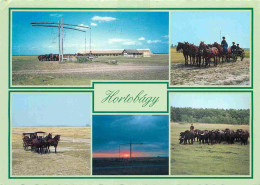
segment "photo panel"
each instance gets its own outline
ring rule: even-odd
[[[55,176],[89,176],[91,173],[91,119],[91,93],[53,93],[36,92],[30,93],[14,92],[10,94],[11,98],[10,118],[10,145],[10,173],[12,177]]]
[[[90,87],[93,80],[169,80],[169,11],[78,11],[54,11],[26,10],[22,11],[13,9],[11,12],[11,28],[9,33],[11,37],[10,50],[10,67],[11,81],[10,86],[19,87],[29,86],[36,87],[42,86],[48,88],[59,86],[75,87],[80,86]]]
[[[92,158],[93,162],[92,164],[93,168],[92,175],[151,175],[155,176],[162,175],[169,175],[169,115],[93,115],[93,125],[92,130],[93,134],[92,143]]]
[[[252,142],[253,137],[252,132],[253,125],[252,120],[252,92],[175,92],[170,94],[170,103],[171,109],[170,114],[171,136],[171,175],[178,176],[211,176],[248,177],[252,176],[253,147]]]
[[[223,87],[227,88],[232,87],[252,88],[253,84],[252,80],[253,76],[252,64],[253,42],[253,37],[252,33],[253,27],[253,14],[252,9],[244,10],[227,10],[175,10],[170,12],[170,42],[171,46],[170,50],[171,58],[170,84],[175,87],[191,87],[195,88],[206,87],[214,88]]]

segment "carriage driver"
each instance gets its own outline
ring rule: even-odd
[[[192,125],[191,123],[190,130],[191,131],[195,130],[194,129],[193,123]]]
[[[232,53],[236,51],[237,49],[237,45],[236,47],[235,42],[232,42],[233,45],[231,47],[231,51]]]
[[[226,52],[228,51],[227,47],[228,49],[228,45],[225,39],[225,37],[222,37],[223,41],[222,39],[221,46],[223,47],[223,51]]]
[[[240,48],[239,44],[237,44],[236,49],[239,50],[240,50]]]

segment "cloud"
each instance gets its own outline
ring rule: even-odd
[[[97,26],[97,24],[95,23],[91,23],[91,26]]]
[[[113,43],[117,43],[125,41],[125,39],[113,38],[111,39],[109,39],[108,43],[113,44]]]
[[[169,35],[163,35],[165,36],[161,36],[164,38],[169,38]]]
[[[160,40],[148,40],[147,43],[149,44],[156,43],[160,43],[162,41]]]
[[[141,45],[141,43],[134,40],[128,39],[114,38],[110,39],[108,41],[109,44],[119,43],[123,45],[129,45],[127,46],[134,45]]]
[[[143,41],[141,40],[145,40],[145,38],[144,37],[141,37],[137,40]]]
[[[50,14],[50,16],[55,17],[62,17],[62,14]]]
[[[106,17],[94,16],[94,18],[93,16],[91,20],[96,21],[103,22],[107,22],[116,20],[116,18],[112,17]]]
[[[134,41],[127,41],[125,42],[121,43],[124,45],[137,45],[138,43]]]

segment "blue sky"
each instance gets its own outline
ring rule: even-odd
[[[188,12],[180,11],[176,11],[171,13],[171,21],[170,25],[171,29],[171,39],[170,43],[175,45],[179,42],[187,41],[194,44],[199,45],[200,41],[205,41],[205,43],[213,43],[216,41],[220,43],[220,30],[221,32],[221,36],[225,36],[230,47],[233,41],[240,44],[241,48],[250,48],[250,11],[186,11]]]
[[[17,11],[12,13],[12,49],[13,55],[35,55],[51,53],[58,53],[58,28],[32,27],[30,23],[33,22],[58,22],[63,16],[63,22],[68,24],[85,25],[92,27],[92,49],[145,49],[149,48],[153,53],[168,53],[168,48],[169,40],[168,36],[169,24],[169,12],[67,12],[57,11],[51,12]],[[85,49],[85,33],[71,30],[65,30],[64,43],[64,53],[75,53],[80,49]],[[89,49],[89,33],[87,33],[87,49]]]
[[[13,94],[12,96],[11,119],[13,127],[19,127],[42,126],[68,126],[73,127],[86,126],[90,126],[91,122],[91,94],[46,94],[42,93],[32,94],[26,93],[28,94]]]
[[[142,145],[134,145],[134,156],[168,156],[169,132],[168,119],[168,115],[93,115],[93,151],[94,157],[118,157],[119,151],[119,144],[129,143],[131,139],[133,143],[145,143]],[[129,154],[129,145],[121,146],[122,155],[126,155]]]
[[[174,93],[176,94],[171,94],[170,99],[171,106],[176,107],[181,107],[202,108],[209,108],[228,109],[250,109],[251,100],[250,95],[249,93],[235,93],[237,94],[231,93],[180,93]]]

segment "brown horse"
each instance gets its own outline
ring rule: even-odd
[[[48,142],[47,149],[50,151],[49,147],[52,146],[54,146],[55,150],[55,154],[56,153],[56,149],[58,145],[58,143],[60,140],[60,135],[56,135],[53,139],[50,139],[46,142]]]
[[[177,53],[178,52],[182,52],[184,56],[185,61],[185,65],[188,65],[188,61],[189,53],[187,42],[183,43],[182,42],[178,42],[178,44],[176,48]]]
[[[48,141],[48,140],[52,138],[52,134],[50,133],[45,137],[44,138],[40,136],[40,137],[37,138],[32,140],[32,143],[31,150],[42,154],[43,153],[47,153]]]
[[[205,66],[209,65],[210,67],[210,59],[213,58],[214,62],[214,66],[217,66],[217,57],[219,54],[219,52],[217,48],[215,47],[210,48],[205,44],[203,43],[205,42],[201,42],[199,48],[200,53],[202,54],[203,58],[205,58]]]
[[[213,46],[217,48],[219,52],[219,55],[218,56],[220,61],[220,58],[222,58],[222,65],[224,62],[224,57],[228,63],[230,60],[231,53],[231,49],[229,47],[227,52],[224,51],[222,46],[216,42],[214,42]]]

